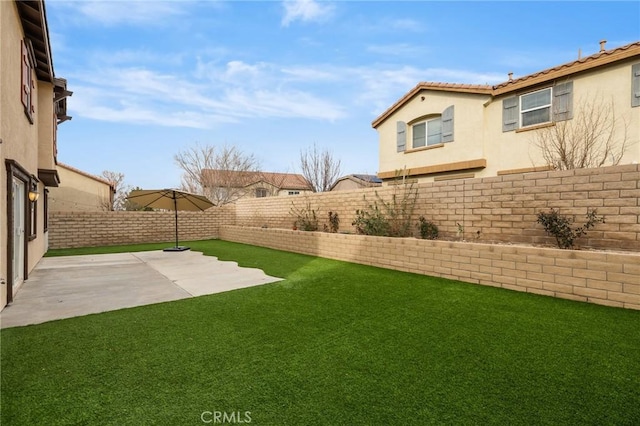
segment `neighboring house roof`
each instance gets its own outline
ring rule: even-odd
[[[114,186],[111,182],[106,179],[93,175],[71,166],[60,162],[58,162],[57,166],[60,167],[64,168],[68,170],[84,176],[97,181],[106,185],[110,186],[112,191],[115,191]]]
[[[372,127],[376,128],[390,116],[416,95],[423,90],[442,91],[496,96],[519,90],[556,79],[564,77],[636,56],[640,56],[640,41],[609,50],[604,50],[604,41],[602,41],[600,52],[583,58],[525,76],[507,81],[496,85],[480,85],[425,82],[418,83],[417,85],[372,122]]]
[[[241,183],[241,186],[248,186],[263,182],[264,182],[280,189],[303,190],[312,190],[311,186],[308,182],[302,175],[297,174],[270,172],[260,172],[262,171],[250,172],[217,170],[205,169],[202,174],[218,172],[219,173],[226,173],[228,178],[231,180],[236,180]]]
[[[362,187],[372,187],[381,186],[382,182],[382,179],[375,175],[359,174],[350,174],[337,179],[335,183],[331,186],[330,191],[332,190],[341,182],[348,180],[352,181]]]

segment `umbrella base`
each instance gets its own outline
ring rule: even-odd
[[[190,247],[182,246],[174,246],[176,247],[171,247],[163,249],[164,252],[170,252],[183,251],[190,250]]]

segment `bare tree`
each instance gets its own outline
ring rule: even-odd
[[[109,205],[102,206],[107,210],[125,210],[126,198],[130,190],[129,186],[125,185],[124,182],[125,175],[122,173],[104,170],[101,176],[111,184],[115,192],[112,203]]]
[[[135,187],[130,189],[126,192],[124,201],[122,205],[122,210],[131,211],[151,211],[154,209],[153,208],[141,206],[130,200],[126,198],[130,195],[132,191],[137,190],[141,190],[143,189],[139,187]]]
[[[312,187],[314,192],[323,192],[328,191],[336,180],[340,177],[341,171],[341,163],[339,159],[334,158],[330,151],[327,149],[320,151],[314,142],[313,147],[300,152],[300,163],[302,171],[302,175],[305,177]]]
[[[537,130],[534,136],[534,144],[541,152],[544,159],[548,165],[558,170],[600,167],[606,165],[618,165],[628,147],[627,135],[628,123],[624,119],[616,115],[613,101],[607,102],[600,96],[592,99],[585,99],[579,103],[576,116],[572,119],[556,122],[554,125]]]
[[[247,154],[235,147],[225,146],[218,148],[208,145],[202,146],[197,144],[173,156],[175,162],[183,171],[181,186],[183,190],[207,196],[214,204],[218,206],[234,202],[246,194],[248,185],[254,180],[258,169],[258,162],[252,154]]]

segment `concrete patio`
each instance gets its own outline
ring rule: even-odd
[[[19,290],[13,302],[0,313],[0,328],[4,328],[42,323],[48,321],[200,296],[279,281],[282,279],[265,275],[261,270],[250,268],[241,268],[234,262],[220,261],[215,257],[192,251],[176,252],[150,251],[144,252],[43,258]]]

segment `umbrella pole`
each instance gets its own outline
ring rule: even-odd
[[[177,198],[174,191],[174,201],[175,221],[175,239],[176,239],[175,243],[175,247],[178,248],[178,219],[177,202]]]

